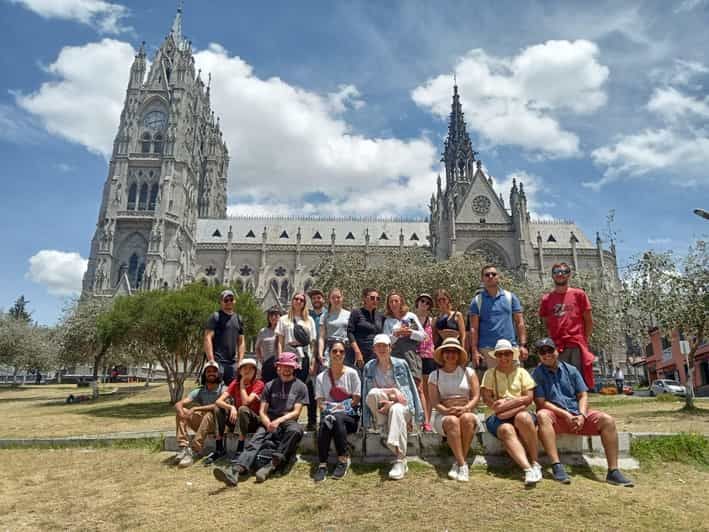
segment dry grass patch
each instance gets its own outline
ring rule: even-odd
[[[233,488],[224,488],[212,478],[211,471],[198,465],[183,471],[164,464],[171,455],[139,449],[111,449],[93,450],[65,449],[57,450],[0,450],[0,478],[4,493],[0,500],[0,511],[4,527],[11,529],[189,530],[218,527],[220,523],[231,523],[254,530],[463,530],[478,529],[507,531],[513,522],[516,529],[540,530],[679,529],[703,529],[705,506],[703,498],[687,496],[687,489],[709,485],[709,472],[681,464],[632,472],[637,488],[617,488],[599,481],[604,472],[576,468],[571,486],[563,486],[546,479],[535,489],[525,490],[518,471],[475,469],[468,485],[445,479],[446,467],[438,470],[424,464],[412,464],[408,477],[399,482],[384,480],[389,466],[355,466],[343,482],[328,480],[317,486],[309,479],[310,465],[299,463],[286,478],[275,478],[259,485],[250,479]],[[661,486],[662,504],[657,498]],[[564,501],[553,507],[553,501]]]

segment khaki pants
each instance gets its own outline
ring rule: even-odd
[[[176,415],[176,438],[178,447],[183,448],[189,446],[188,428],[196,433],[192,441],[191,447],[196,452],[200,452],[207,436],[216,433],[216,428],[214,412],[209,411],[194,412],[187,420]]]

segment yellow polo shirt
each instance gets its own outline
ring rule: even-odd
[[[536,384],[530,374],[523,367],[516,367],[511,373],[507,374],[494,368],[487,370],[483,377],[481,387],[492,391],[494,400],[502,398],[520,398],[522,395],[535,388]]]

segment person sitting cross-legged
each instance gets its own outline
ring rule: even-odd
[[[230,486],[237,486],[240,475],[248,474],[252,469],[260,452],[269,445],[275,446],[271,461],[257,470],[255,474],[257,482],[263,482],[275,471],[284,467],[295,457],[295,453],[304,433],[304,428],[298,421],[303,405],[308,405],[308,391],[306,385],[295,377],[295,370],[299,368],[298,356],[291,352],[281,352],[276,363],[278,377],[267,384],[261,396],[260,419],[261,425],[251,437],[247,439],[244,450],[235,461],[232,467],[215,467],[213,473],[216,479]]]
[[[363,409],[363,425],[368,428],[375,423],[387,446],[397,457],[389,474],[389,478],[393,480],[403,479],[408,469],[406,458],[408,435],[414,423],[421,423],[424,415],[413,377],[405,360],[391,357],[391,340],[388,334],[377,334],[372,341],[376,358],[367,362],[363,370],[363,395],[366,399],[367,408]]]
[[[445,339],[435,351],[433,357],[440,367],[430,374],[428,385],[433,408],[432,422],[434,430],[445,437],[456,459],[448,475],[451,479],[465,482],[469,481],[469,470],[465,460],[476,432],[477,420],[474,411],[480,396],[480,390],[475,370],[466,367],[468,356],[457,338],[450,337]]]
[[[555,344],[551,338],[543,338],[535,344],[542,363],[534,370],[532,375],[537,385],[534,393],[539,425],[539,437],[552,463],[552,471],[554,479],[563,483],[569,483],[570,479],[559,459],[559,455],[556,443],[556,434],[574,434],[588,436],[600,435],[607,459],[608,467],[606,481],[611,484],[629,487],[633,487],[633,482],[624,476],[618,468],[618,437],[615,422],[611,416],[605,413],[588,409],[587,387],[582,376],[576,367],[559,359],[559,354]]]
[[[314,475],[314,481],[319,482],[325,479],[327,472],[327,462],[331,441],[334,440],[337,453],[337,462],[331,478],[338,480],[344,477],[349,467],[349,463],[347,435],[357,432],[359,420],[359,406],[361,395],[361,383],[357,369],[344,366],[345,356],[345,344],[339,340],[335,340],[330,346],[329,352],[330,366],[318,375],[316,381],[315,395],[320,411],[320,424],[317,436],[319,463]]]
[[[533,401],[534,381],[524,368],[514,366],[514,348],[509,340],[501,339],[496,342],[494,352],[496,367],[486,370],[481,384],[483,401],[494,413],[488,416],[485,422],[488,431],[502,442],[508,454],[524,472],[525,485],[532,486],[542,480],[541,468],[538,459],[536,416],[527,410]]]
[[[216,433],[215,414],[216,407],[215,402],[223,392],[222,377],[219,364],[213,361],[208,361],[205,365],[200,378],[201,385],[175,404],[177,429],[176,436],[179,451],[174,458],[179,467],[188,467],[194,463],[194,456],[200,453],[207,435]],[[190,446],[187,429],[188,427],[195,431],[195,435]],[[193,404],[197,405],[190,408],[186,406]]]
[[[264,382],[257,378],[258,365],[256,359],[251,357],[244,357],[238,364],[236,379],[232,381],[228,387],[216,402],[218,409],[216,413],[216,418],[218,430],[218,436],[217,443],[223,440],[227,426],[232,430],[238,426],[239,430],[237,453],[241,453],[244,448],[244,443],[247,435],[254,433],[260,425],[259,413],[260,409],[260,396],[264,389]],[[205,460],[205,465],[211,464],[226,454],[223,446]],[[226,402],[231,399],[232,403]]]

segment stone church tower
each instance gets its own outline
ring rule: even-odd
[[[144,44],[140,49],[131,68],[125,100],[101,201],[96,231],[92,241],[88,267],[83,280],[83,292],[104,295],[167,287],[178,287],[194,278],[197,262],[197,218],[225,218],[226,212],[228,153],[218,122],[211,109],[209,82],[205,85],[195,67],[191,44],[182,36],[182,11],[178,9],[171,30],[153,57],[148,74]]]

